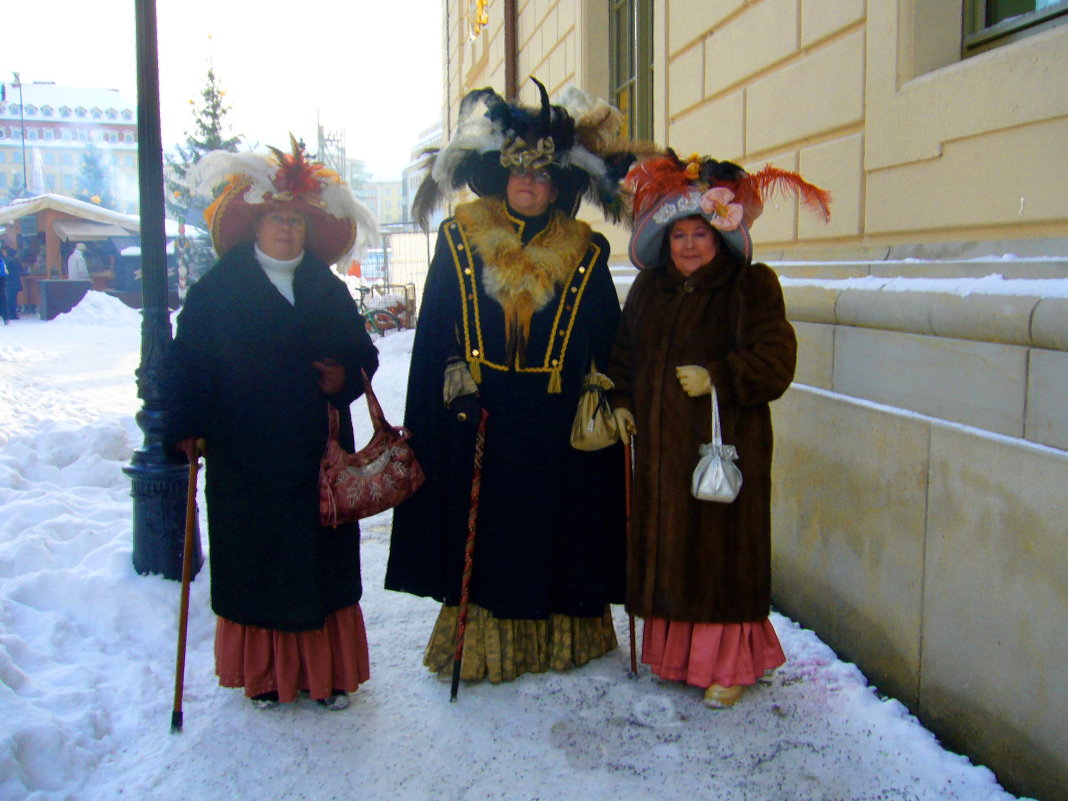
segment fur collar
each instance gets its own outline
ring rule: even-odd
[[[547,227],[524,247],[503,201],[496,198],[488,197],[458,205],[454,214],[483,263],[482,285],[488,296],[497,301],[505,309],[506,335],[511,353],[514,349],[521,360],[528,336],[531,316],[546,305],[554,296],[559,285],[566,281],[589,247],[591,230],[588,224],[573,219],[555,208]]]

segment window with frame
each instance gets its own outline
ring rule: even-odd
[[[44,130],[43,134],[44,140],[54,140],[55,136],[54,129],[49,128]]]
[[[652,53],[653,29],[652,0],[609,0],[609,76],[611,101],[624,115],[623,134],[634,138],[651,139],[653,125],[652,96],[653,62]]]
[[[87,110],[83,107],[79,107],[75,109],[75,115],[79,118],[84,118],[87,114]]]
[[[25,108],[25,114],[28,116],[35,116],[37,113],[37,108],[32,105],[27,105]]]
[[[1068,22],[1068,0],[964,0],[964,10],[963,51],[965,56],[976,54]]]
[[[49,117],[53,116],[54,111],[52,107],[46,105],[41,108],[41,112],[43,116]]]
[[[37,129],[33,128],[29,128],[26,133],[27,139],[32,140],[38,140],[38,133]]]

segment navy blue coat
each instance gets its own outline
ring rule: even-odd
[[[354,449],[349,405],[362,391],[360,368],[372,375],[379,361],[348,288],[326,266],[308,254],[294,272],[294,305],[280,294],[254,259],[251,243],[233,248],[189,290],[166,362],[168,408],[165,440],[169,446],[190,436],[206,438],[206,485],[213,611],[237,623],[289,631],[306,631],[321,627],[327,614],[358,602],[361,596],[358,526],[323,528],[318,523],[318,468],[327,434],[328,402],[340,409],[342,445]],[[319,376],[311,362],[333,357],[346,367],[346,384],[341,394],[328,398],[318,387]]]
[[[386,588],[458,603],[473,469],[474,427],[458,423],[442,402],[442,383],[447,359],[465,356],[464,326],[472,332],[469,347],[481,341],[480,401],[490,414],[486,435],[470,600],[503,619],[544,619],[554,612],[583,617],[600,617],[607,603],[622,601],[625,534],[621,445],[590,453],[572,449],[568,439],[589,361],[606,364],[621,311],[607,265],[608,243],[600,234],[592,234],[583,264],[543,308],[532,315],[524,370],[508,364],[503,306],[487,294],[482,282],[483,259],[472,247],[457,249],[463,240],[459,223],[453,217],[443,221],[427,281],[412,354],[405,422],[427,479],[422,489],[395,510]],[[551,391],[552,373],[535,368],[559,357],[560,392]],[[550,350],[566,336],[566,353]],[[565,324],[578,303],[572,326]]]

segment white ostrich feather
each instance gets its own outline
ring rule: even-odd
[[[233,153],[225,151],[212,151],[204,156],[190,171],[189,184],[194,194],[208,198],[213,198],[220,187],[224,184],[231,175],[238,174],[248,177],[253,185],[245,198],[250,202],[255,203],[262,202],[265,193],[274,191],[273,177],[279,167],[274,158],[252,152]]]
[[[500,149],[504,140],[503,134],[490,119],[482,116],[475,118],[469,118],[460,125],[456,134],[438,155],[434,163],[432,174],[433,180],[447,192],[451,190],[450,179],[462,160],[472,152],[483,153]]]

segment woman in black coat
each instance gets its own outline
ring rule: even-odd
[[[608,604],[622,600],[624,521],[621,447],[586,453],[570,447],[569,434],[589,364],[605,364],[621,311],[607,264],[608,241],[573,216],[590,177],[578,167],[576,125],[565,108],[550,106],[542,88],[542,109],[516,108],[488,89],[472,92],[462,104],[465,110],[482,101],[489,107],[485,118],[466,118],[420,188],[416,204],[429,192],[465,183],[481,197],[460,205],[442,225],[428,277],[412,355],[405,421],[427,480],[421,490],[395,510],[386,588],[435,598],[443,604],[424,656],[424,664],[436,673],[451,672],[472,487],[475,428],[482,410],[488,411],[470,592],[470,610],[460,675],[465,680],[509,681],[524,673],[578,667],[614,648],[617,643]]]
[[[362,393],[361,369],[371,376],[378,364],[377,356],[349,290],[327,265],[352,248],[359,209],[346,186],[315,163],[309,163],[295,145],[293,154],[266,161],[263,172],[230,173],[228,185],[206,214],[220,260],[189,290],[167,362],[168,398],[167,443],[196,459],[196,441],[204,439],[213,609],[217,615],[216,666],[221,686],[242,687],[259,707],[295,699],[301,690],[332,710],[348,706],[347,694],[369,677],[366,637],[360,607],[359,531],[356,523],[327,529],[319,524],[318,468],[327,436],[329,403],[340,411],[342,445],[351,451],[354,445],[349,404]],[[226,153],[202,161],[204,174],[237,166]]]

